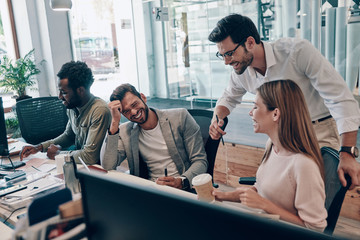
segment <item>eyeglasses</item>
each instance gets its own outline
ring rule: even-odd
[[[228,57],[228,58],[232,57],[232,56],[237,49],[242,43],[239,43],[236,47],[236,48],[231,51],[229,51],[223,54],[221,54],[218,52],[216,53],[216,57],[217,57],[221,60],[223,60]]]

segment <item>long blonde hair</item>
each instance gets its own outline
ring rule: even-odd
[[[262,98],[263,102],[269,111],[273,110],[277,107],[280,111],[280,115],[278,133],[281,145],[287,150],[294,153],[302,153],[314,160],[320,170],[321,174],[324,180],[324,168],[323,161],[317,139],[312,124],[309,112],[302,92],[296,83],[290,80],[279,80],[275,81],[267,82],[258,88],[258,95]],[[266,148],[263,161],[267,160],[271,152],[272,144],[269,144]]]

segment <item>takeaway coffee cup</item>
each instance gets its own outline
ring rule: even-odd
[[[204,173],[206,174],[202,174],[198,175],[192,179],[192,184],[196,191],[198,196],[199,200],[209,202],[213,202],[215,201],[215,197],[212,194],[213,189],[212,178],[210,174]]]
[[[61,174],[62,172],[63,174],[63,169],[65,154],[59,154],[55,156],[55,160],[57,173]]]

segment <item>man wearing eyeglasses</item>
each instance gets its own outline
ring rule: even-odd
[[[212,123],[209,129],[210,136],[214,139],[218,139],[226,133],[219,127],[223,124],[223,119],[230,114],[237,104],[241,103],[243,95],[247,92],[256,93],[256,89],[264,83],[270,81],[282,79],[290,79],[296,82],[302,90],[307,102],[320,147],[328,146],[340,151],[340,161],[338,169],[338,174],[342,185],[346,185],[344,174],[349,174],[352,180],[351,189],[360,184],[360,165],[355,159],[358,154],[356,146],[357,136],[360,120],[360,116],[358,104],[343,79],[332,66],[311,43],[306,40],[288,38],[280,39],[272,43],[261,41],[258,31],[250,18],[237,14],[232,14],[220,20],[207,39],[216,44],[218,48],[217,57],[223,60],[225,64],[233,67],[229,84],[222,96],[217,102]],[[216,114],[220,120],[217,124]]]

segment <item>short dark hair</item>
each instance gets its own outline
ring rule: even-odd
[[[85,89],[89,90],[94,81],[94,78],[91,70],[87,65],[85,62],[77,61],[72,61],[65,63],[61,68],[57,75],[59,79],[63,79],[67,78],[68,80],[68,86],[75,90],[79,87],[83,86]]]
[[[113,92],[110,97],[110,101],[118,100],[122,101],[126,93],[129,92],[133,94],[141,99],[141,95],[140,94],[136,89],[135,87],[130,84],[126,83],[117,87]]]
[[[232,40],[235,44],[244,43],[249,36],[254,37],[256,44],[260,44],[260,36],[255,25],[251,19],[245,16],[238,14],[232,14],[225,17],[218,21],[216,27],[212,31],[208,37],[208,40],[215,43],[221,42],[229,36],[230,36]]]

